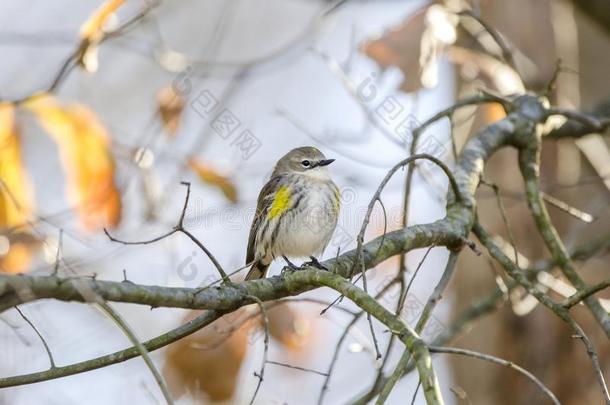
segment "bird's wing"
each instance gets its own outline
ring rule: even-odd
[[[246,264],[251,263],[255,257],[255,239],[262,222],[268,215],[274,201],[274,197],[280,185],[281,177],[277,176],[273,177],[264,185],[259,194],[257,202],[257,209],[251,226],[248,243],[246,259]]]

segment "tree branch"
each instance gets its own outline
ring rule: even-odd
[[[519,149],[519,165],[525,184],[527,201],[538,229],[546,245],[562,272],[574,286],[577,290],[586,290],[588,287],[576,270],[568,252],[553,225],[543,200],[540,190],[539,172],[540,150],[540,139],[537,135],[527,147]],[[610,316],[595,297],[589,295],[583,300],[601,327],[608,338],[610,338]]]
[[[594,125],[587,125],[583,120],[567,117],[569,119],[558,128],[551,131],[547,134],[547,137],[556,139],[563,138],[579,138],[594,133],[596,133],[600,130]],[[588,115],[594,119],[601,120],[610,118],[610,98],[600,101],[592,110],[588,111]]]
[[[544,394],[556,405],[560,405],[560,402],[550,389],[543,384],[539,379],[530,372],[522,367],[509,361],[493,356],[465,349],[448,347],[430,346],[430,351],[433,353],[441,353],[462,355],[494,363],[508,367],[518,372],[527,378],[539,387]]]

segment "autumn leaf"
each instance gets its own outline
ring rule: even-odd
[[[5,228],[19,225],[24,223],[30,212],[30,200],[22,165],[20,146],[18,136],[18,130],[15,121],[15,109],[12,104],[2,103],[0,106],[0,177],[3,183],[2,192],[0,195],[0,225]]]
[[[67,178],[69,202],[74,204],[84,227],[89,230],[95,230],[105,227],[114,227],[119,223],[121,211],[120,195],[114,183],[115,165],[110,150],[110,139],[105,129],[92,111],[80,104],[61,105],[54,97],[47,95],[39,95],[24,105],[37,116],[41,125],[58,145],[61,159]]]
[[[313,333],[311,321],[302,315],[292,305],[284,304],[268,309],[269,331],[270,335],[280,343],[284,348],[293,353],[305,352],[313,346]]]
[[[232,397],[236,388],[238,375],[248,347],[249,334],[255,324],[248,321],[249,316],[246,308],[242,308],[234,313],[226,315],[196,333],[184,338],[169,347],[166,357],[166,364],[163,371],[164,376],[174,396],[178,398],[188,392],[197,397],[203,392],[213,401],[226,401]],[[199,313],[193,310],[187,316],[184,321],[192,320]]]
[[[401,69],[405,79],[401,87],[406,92],[412,92],[421,88],[419,57],[420,56],[421,40],[425,26],[425,15],[428,5],[415,13],[399,26],[389,31],[379,38],[368,42],[363,46],[363,50],[366,55],[376,61],[382,69],[386,69],[391,66],[395,66]]]
[[[176,92],[173,86],[170,85],[165,87],[159,92],[157,97],[158,109],[162,122],[167,133],[172,136],[176,134],[179,127],[180,121],[184,106],[184,99],[180,94]]]
[[[27,233],[20,229],[26,224],[32,208],[31,191],[23,167],[17,126],[15,120],[15,109],[12,104],[0,103],[0,179],[2,183],[0,187],[0,237],[2,241],[0,251],[0,271],[15,273],[24,272],[30,260],[33,238],[27,237]]]
[[[472,76],[471,80],[477,79],[482,82],[486,87],[496,91],[503,95],[518,94],[525,92],[524,84],[519,75],[513,68],[491,56],[478,51],[458,46],[453,46],[447,53],[448,58],[455,64],[464,68],[469,71],[469,76]]]
[[[189,166],[203,182],[213,185],[219,188],[230,202],[235,203],[238,201],[236,188],[232,181],[227,177],[219,173],[217,170],[210,166],[196,161],[192,159],[189,162]]]
[[[197,397],[204,393],[213,401],[226,401],[232,397],[236,389],[239,372],[249,345],[263,342],[264,334],[263,323],[258,305],[251,305],[226,315],[199,331],[177,342],[168,349],[163,374],[174,396],[178,398],[187,393]],[[305,349],[313,347],[314,343],[308,321],[292,307],[284,304],[267,307],[270,335],[292,354],[305,354]],[[185,322],[190,321],[201,312],[191,310],[183,320]]]
[[[97,52],[97,47],[104,37],[105,33],[103,29],[104,25],[107,20],[124,2],[124,0],[108,0],[99,7],[81,26],[80,31],[81,42],[79,48],[77,59],[80,65],[87,71],[91,73],[96,72],[98,67]]]
[[[390,30],[381,37],[367,42],[363,47],[364,53],[378,63],[383,70],[391,66],[396,66],[403,72],[404,78],[401,89],[407,93],[416,91],[423,87],[436,87],[438,80],[438,61],[446,47],[454,43],[456,39],[456,26],[459,18],[445,9],[442,5],[432,4],[422,8],[409,17],[400,25]]]

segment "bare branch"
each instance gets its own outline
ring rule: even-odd
[[[206,255],[215,266],[224,283],[232,284],[231,283],[230,279],[218,261],[207,247],[202,243],[191,233],[184,228],[184,220],[189,201],[191,184],[187,182],[181,182],[181,184],[187,187],[187,189],[182,211],[175,227],[166,233],[152,239],[141,241],[126,241],[120,240],[114,237],[104,228],[103,231],[110,240],[125,245],[144,245],[154,243],[164,239],[178,232],[182,233],[191,239]]]
[[[48,356],[50,364],[50,369],[55,369],[56,365],[51,351],[45,339],[40,332],[36,327],[32,321],[20,310],[18,306],[14,306],[15,309],[19,314],[30,326],[34,331],[41,341]]]
[[[564,301],[563,306],[568,309],[578,304],[582,301],[586,299],[594,294],[603,290],[610,287],[610,280],[605,280],[595,285],[579,290],[573,295]]]
[[[595,348],[590,340],[579,325],[573,320],[565,308],[552,300],[545,294],[538,290],[529,280],[526,275],[521,272],[493,241],[490,236],[477,221],[474,225],[473,230],[479,239],[488,250],[491,256],[499,262],[506,271],[518,284],[522,286],[540,302],[556,314],[561,319],[573,328],[586,346],[587,353],[591,359],[598,383],[600,385],[606,404],[610,404],[610,395],[601,368],[597,352]]]
[[[262,301],[258,298],[254,296],[248,296],[247,298],[255,302],[259,307],[263,321],[265,335],[264,340],[264,349],[262,362],[260,371],[257,375],[256,371],[254,374],[258,379],[258,383],[249,403],[251,405],[253,404],[255,400],[264,379],[265,367],[268,361],[267,359],[269,343],[269,321],[265,307]]]
[[[502,36],[484,20],[482,19],[480,15],[476,14],[471,10],[464,10],[458,13],[460,15],[467,16],[477,21],[490,35],[499,47],[501,51],[503,60],[513,69],[518,73],[519,71],[516,64],[512,51]]]
[[[579,138],[599,131],[598,124],[610,118],[610,97],[598,103],[591,111],[587,112],[587,115],[598,121],[588,119],[582,117],[582,112],[579,118],[572,118],[568,116],[568,121],[558,128],[551,131],[547,134],[548,138],[558,139],[563,138]],[[560,115],[567,110],[559,110]],[[592,126],[588,124],[594,124]]]
[[[292,365],[280,362],[275,361],[267,360],[267,364],[271,364],[283,367],[302,371],[323,376],[328,376],[328,374],[323,372],[318,371],[307,368]]]
[[[540,143],[539,137],[534,137],[528,146],[519,150],[519,165],[525,184],[527,201],[538,229],[547,247],[563,273],[574,286],[579,290],[587,289],[587,285],[576,271],[569,254],[552,223],[541,194],[539,177]],[[583,300],[604,331],[607,337],[610,338],[610,316],[595,297],[590,295]]]
[[[431,353],[439,353],[456,354],[471,357],[478,359],[487,361],[508,367],[518,372],[523,375],[539,387],[544,394],[555,404],[559,405],[560,403],[556,396],[536,377],[529,371],[509,361],[493,356],[466,349],[454,348],[449,347],[429,346]]]
[[[104,313],[109,316],[127,337],[137,350],[151,372],[167,403],[171,405],[174,403],[167,385],[151,359],[148,352],[135,333],[129,325],[118,312],[107,303],[101,300],[97,303]]]

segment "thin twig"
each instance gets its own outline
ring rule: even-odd
[[[519,254],[516,245],[514,236],[509,222],[507,213],[501,194],[500,188],[495,183],[491,183],[481,180],[481,183],[487,185],[491,187],[495,195],[498,207],[500,211],[503,222],[506,229],[509,240],[513,249],[514,255],[514,260],[517,267],[520,267],[519,262]]]
[[[162,376],[157,369],[148,352],[144,345],[140,341],[135,332],[117,311],[112,306],[101,299],[98,299],[97,304],[109,318],[113,320],[115,323],[127,337],[137,350],[147,366],[160,389],[167,403],[171,405],[174,403],[170,392]]]
[[[58,274],[63,244],[63,229],[60,229],[58,240],[58,245],[57,247],[55,261],[52,275],[56,276]]]
[[[510,48],[501,35],[484,20],[482,19],[480,15],[475,14],[472,10],[463,10],[457,14],[470,17],[477,21],[490,35],[499,47],[501,51],[503,60],[519,75],[519,71],[516,64],[512,50]]]
[[[414,138],[424,133],[427,128],[434,123],[439,120],[446,117],[449,118],[459,109],[464,107],[488,103],[500,103],[503,107],[506,110],[510,108],[512,104],[510,100],[488,93],[483,93],[485,94],[476,95],[464,98],[455,102],[450,106],[440,111],[420,124],[417,128],[414,129]],[[411,154],[414,154],[416,150],[412,142],[412,146]]]
[[[421,380],[418,380],[418,382],[415,390],[412,397],[411,401],[411,405],[414,405],[415,403],[416,398],[418,393],[421,386]]]
[[[490,355],[466,349],[434,346],[428,346],[431,353],[439,353],[456,354],[471,357],[478,359],[487,361],[508,367],[523,375],[539,387],[542,392],[555,404],[560,405],[560,402],[550,389],[545,386],[537,377],[527,370],[512,362]]]
[[[459,155],[457,148],[457,144],[455,136],[455,128],[454,117],[453,113],[448,117],[449,119],[450,127],[449,131],[450,135],[452,150],[452,151],[454,162],[457,162]]]
[[[292,365],[284,363],[268,360],[267,363],[270,364],[277,365],[279,366],[288,368],[302,371],[323,376],[328,376],[328,374],[326,373],[307,368]]]
[[[124,245],[145,245],[154,243],[162,240],[172,235],[179,230],[175,228],[159,236],[155,237],[151,239],[138,241],[127,241],[119,239],[111,235],[108,230],[104,227],[103,231],[108,238],[112,241]]]
[[[261,300],[257,297],[253,296],[248,296],[247,298],[255,302],[259,307],[263,321],[264,329],[265,333],[264,342],[264,347],[263,358],[260,371],[261,372],[253,374],[258,378],[258,382],[255,390],[249,402],[250,405],[253,404],[261,386],[264,378],[265,367],[268,362],[267,357],[268,353],[269,341],[269,322],[265,306]]]
[[[565,300],[562,305],[567,309],[568,309],[578,304],[590,296],[609,287],[610,287],[610,279],[601,282],[595,285],[579,290],[574,294]]]
[[[424,263],[431,250],[435,247],[431,246],[426,249],[426,250],[423,257],[422,258],[418,264],[411,279],[407,285],[405,291],[404,296],[406,297],[408,294],[413,283]],[[399,313],[402,309],[402,305],[397,309]],[[404,299],[402,299],[402,300],[404,304]]]
[[[18,306],[14,307],[19,314],[30,326],[35,332],[41,341],[48,356],[50,364],[50,369],[56,369],[56,365],[51,351],[45,339],[40,332],[36,327],[32,321],[22,312]]]
[[[368,206],[367,211],[357,238],[356,258],[353,263],[351,273],[354,274],[354,270],[361,260],[363,243],[364,243],[364,234],[369,223],[375,202],[380,198],[380,195],[388,182],[399,169],[417,160],[424,159],[431,161],[440,167],[447,176],[453,192],[457,201],[462,202],[463,200],[455,179],[449,168],[441,161],[432,155],[426,154],[415,154],[403,160],[390,169],[378,187]]]
[[[66,79],[78,64],[78,58],[82,56],[82,52],[84,48],[83,40],[79,40],[78,42],[63,61],[58,70],[52,78],[51,82],[43,92],[51,93],[56,91],[59,87]],[[132,25],[144,19],[151,10],[160,3],[157,1],[146,2],[146,5],[133,16],[111,33],[106,34],[99,43],[101,43],[113,37],[116,37],[125,32]],[[40,94],[42,91],[34,91],[30,95],[11,101],[17,104],[23,103]]]
[[[19,330],[19,326],[15,325],[14,325],[3,317],[0,316],[0,321],[13,331],[19,340],[26,346],[31,346],[31,344],[26,337],[22,335],[22,334]]]
[[[174,228],[164,234],[161,235],[152,239],[141,241],[126,241],[114,238],[105,227],[103,231],[110,240],[125,245],[145,245],[157,242],[166,238],[178,232],[183,233],[203,251],[213,264],[222,278],[223,283],[232,284],[229,277],[224,270],[218,261],[208,248],[191,233],[184,228],[184,220],[189,201],[191,186],[190,182],[181,182],[181,184],[187,187],[186,195],[181,213],[177,223]]]
[[[544,192],[541,192],[542,197],[544,200],[546,202],[577,219],[583,222],[588,223],[592,223],[596,218],[592,215],[588,213],[582,211],[570,205],[563,201]]]

